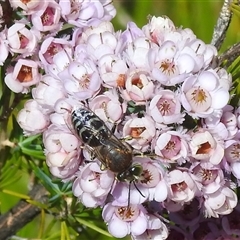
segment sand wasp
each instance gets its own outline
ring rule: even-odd
[[[130,145],[123,141],[117,138],[113,133],[106,125],[95,113],[90,110],[86,108],[81,107],[73,111],[71,115],[72,124],[76,132],[89,151],[95,155],[97,159],[101,162],[105,169],[109,169],[116,174],[116,179],[122,182],[127,181],[134,184],[137,189],[135,182],[140,176],[142,173],[142,167],[136,164],[132,166],[133,156],[133,151]],[[141,195],[143,194],[138,190]]]

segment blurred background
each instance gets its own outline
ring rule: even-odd
[[[191,28],[197,37],[201,39],[206,43],[210,43],[212,37],[213,29],[217,21],[218,15],[219,17],[219,12],[223,4],[224,0],[131,0],[133,1],[125,0],[115,0],[114,3],[117,9],[117,15],[114,20],[114,22],[116,29],[124,29],[124,27],[128,21],[134,21],[140,27],[146,24],[148,16],[168,16],[174,23],[176,27]],[[240,40],[240,20],[239,16],[233,15],[233,18],[227,34],[226,41],[225,41],[221,50],[222,51]]]
[[[167,16],[172,20],[176,27],[191,28],[198,38],[203,40],[206,43],[210,43],[212,37],[213,29],[217,21],[218,15],[224,1],[216,0],[191,0],[187,1],[181,0],[131,0],[113,0],[115,6],[117,10],[117,15],[113,22],[116,31],[120,29],[124,30],[128,21],[134,21],[140,28],[148,22],[148,16]],[[31,172],[24,172],[23,167],[15,174],[19,174],[19,180],[13,184],[8,185],[5,189],[22,194],[28,194],[29,182],[31,182],[32,174]],[[240,41],[240,18],[237,16],[233,16],[233,19],[229,28],[226,39],[220,51],[222,52],[235,43]],[[40,223],[40,216],[30,223],[21,230],[17,235],[29,239],[36,239],[36,231],[38,231]],[[19,198],[10,194],[0,192],[0,208],[2,213],[7,211],[19,201]],[[87,238],[80,238],[81,240],[90,239],[110,239],[105,236],[99,235],[95,235],[95,233]],[[61,225],[57,224],[51,231],[59,231]],[[19,154],[19,159],[16,160],[15,164],[17,164],[17,160],[22,159]],[[22,130],[14,128],[14,131],[20,131]],[[50,238],[53,239],[61,239],[57,235],[56,238]],[[99,221],[102,220],[99,212]],[[51,217],[49,217],[47,221],[51,221]],[[101,226],[105,227],[104,222]]]

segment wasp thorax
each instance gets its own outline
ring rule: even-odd
[[[73,111],[71,115],[71,118],[73,126],[76,132],[80,138],[82,142],[90,146],[91,147],[96,147],[102,144],[101,142],[105,139],[107,139],[111,133],[110,131],[99,117],[98,117],[91,111],[87,109],[83,108],[79,108],[79,109]]]

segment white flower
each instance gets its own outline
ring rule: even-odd
[[[199,117],[205,118],[210,116],[214,114],[217,110],[221,109],[226,106],[228,102],[230,97],[229,90],[222,86],[221,79],[214,70],[206,70],[197,75],[192,76],[185,80],[182,86],[182,92],[181,101],[183,106],[189,114],[196,118]]]
[[[216,165],[220,163],[224,155],[224,148],[220,142],[212,136],[210,132],[206,131],[202,131],[204,132],[198,132],[194,133],[189,144],[191,151],[192,155],[195,159],[202,160],[209,160],[212,164]]]

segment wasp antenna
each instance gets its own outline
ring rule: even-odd
[[[171,221],[167,219],[158,213],[155,213],[154,215],[159,218],[161,218],[159,219],[163,221],[161,222],[164,222],[168,224],[172,223],[171,222]]]
[[[129,184],[128,197],[128,205],[127,206],[129,207],[127,207],[129,210],[130,202],[130,193],[131,185],[131,181]]]
[[[124,137],[120,140],[126,141],[129,140],[131,140],[133,139],[133,137],[129,135]]]
[[[133,183],[135,187],[140,194],[141,196],[145,198],[145,197],[141,192],[137,186],[134,180]]]
[[[62,109],[70,113],[72,112],[68,109],[63,107],[59,108]]]

